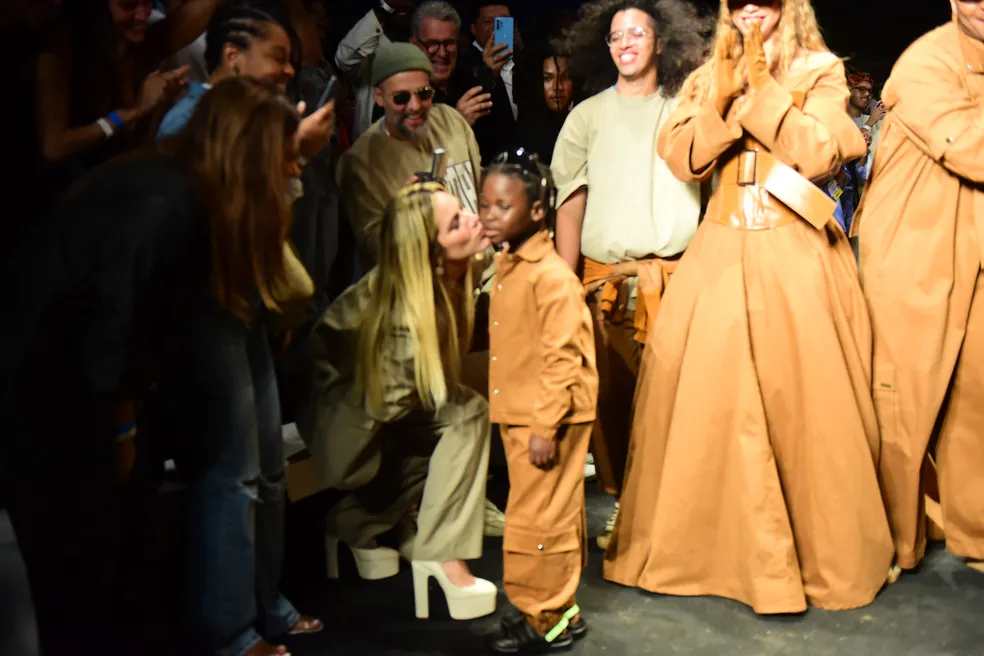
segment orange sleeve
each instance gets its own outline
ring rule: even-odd
[[[844,162],[857,159],[866,155],[867,147],[860,130],[846,111],[849,96],[843,64],[830,54],[830,61],[826,62],[816,81],[806,94],[801,108],[794,101],[792,93],[773,80],[763,89],[750,92],[738,115],[741,126],[780,160],[811,180],[824,180],[838,171]]]
[[[915,144],[927,155],[955,175],[978,184],[984,183],[984,107],[979,99],[973,98],[961,79],[960,63],[936,44],[928,43],[910,49],[900,58],[885,89],[884,99],[891,116],[905,128]]]
[[[693,73],[681,89],[678,107],[670,116],[657,137],[657,152],[677,178],[685,182],[703,181],[713,173],[718,158],[742,136],[742,128],[736,123],[727,123],[720,115],[711,101],[700,102],[698,91],[700,76],[707,74],[703,67]]]
[[[548,439],[554,439],[562,420],[571,410],[573,402],[572,388],[582,367],[582,355],[577,346],[578,333],[591,321],[584,299],[583,287],[569,269],[558,264],[557,268],[550,269],[534,282],[534,295],[539,322],[542,357],[537,397],[533,406],[531,425],[531,432]]]

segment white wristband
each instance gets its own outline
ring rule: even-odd
[[[107,139],[112,138],[115,132],[113,125],[105,118],[98,118],[97,123],[104,133]]]

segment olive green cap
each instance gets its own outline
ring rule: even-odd
[[[414,45],[400,42],[384,45],[379,48],[372,62],[371,77],[371,83],[373,87],[377,87],[388,78],[399,73],[410,71],[423,71],[430,75],[432,74],[432,66],[426,54]]]

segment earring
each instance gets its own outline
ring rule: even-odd
[[[233,67],[233,73],[236,77],[240,76],[240,70],[238,64],[234,64]]]
[[[445,272],[443,258],[438,258],[438,260],[435,268],[435,272],[438,277],[443,276]]]

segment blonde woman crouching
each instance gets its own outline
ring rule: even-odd
[[[382,220],[379,264],[331,305],[322,319],[315,336],[316,379],[311,397],[298,422],[324,486],[350,491],[328,514],[326,532],[329,578],[338,576],[338,545],[343,542],[353,554],[361,578],[380,579],[398,574],[400,554],[412,562],[417,617],[428,618],[427,581],[432,575],[442,587],[453,619],[471,619],[490,614],[495,610],[496,585],[472,576],[465,561],[481,557],[490,433],[487,402],[460,382],[461,357],[470,345],[474,319],[471,262],[488,247],[476,215],[465,212],[456,199],[437,183],[420,183],[404,189],[390,204]],[[416,504],[419,510],[414,534],[411,512]]]

